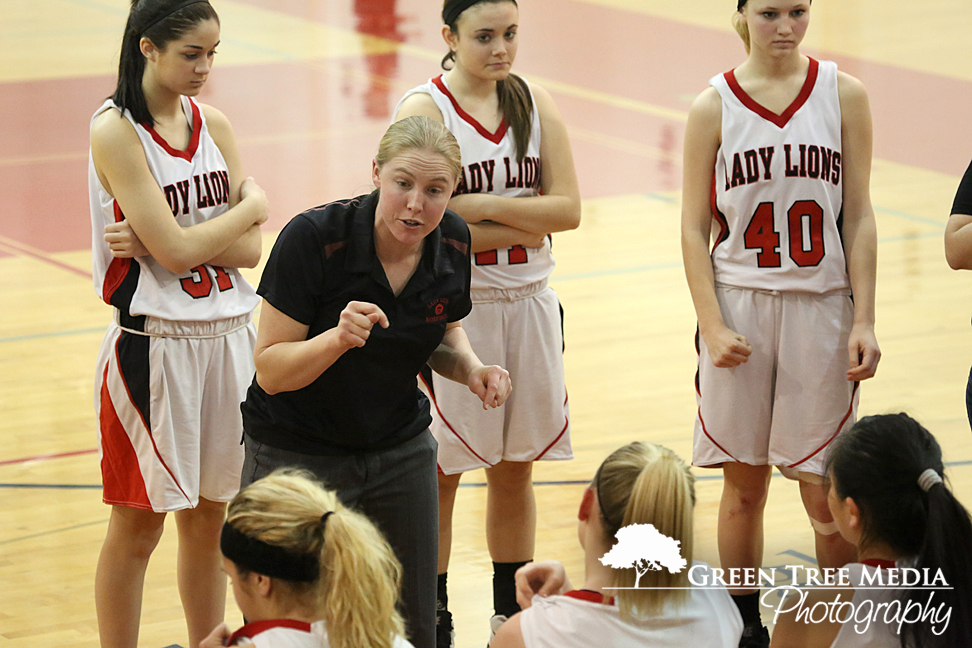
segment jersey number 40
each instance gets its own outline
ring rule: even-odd
[[[789,246],[789,255],[796,265],[802,267],[812,267],[818,265],[825,255],[823,232],[823,210],[816,201],[802,200],[794,203],[787,212],[787,222]],[[773,268],[781,266],[780,243],[780,235],[775,226],[774,203],[764,202],[757,207],[744,234],[745,248],[758,250],[757,259],[758,267]]]

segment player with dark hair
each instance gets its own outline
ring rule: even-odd
[[[133,2],[123,38],[116,91],[92,117],[89,183],[95,287],[100,297],[116,309],[99,354],[95,391],[105,501],[113,507],[97,570],[95,594],[101,644],[105,648],[133,648],[137,642],[143,583],[147,563],[161,536],[166,512],[174,511],[179,531],[178,581],[191,645],[195,646],[224,616],[226,579],[220,570],[218,540],[226,502],[237,493],[243,456],[239,441],[242,424],[238,408],[253,372],[254,331],[250,316],[259,299],[236,268],[256,266],[262,253],[259,225],[267,219],[269,205],[261,188],[244,176],[230,123],[219,111],[193,101],[208,78],[220,33],[219,19],[208,1],[144,0]]]
[[[486,534],[494,571],[492,630],[519,609],[515,598],[514,575],[517,568],[534,557],[536,507],[532,485],[532,462],[539,460],[560,460],[572,458],[567,392],[564,380],[562,320],[559,299],[547,282],[554,266],[550,233],[577,228],[580,220],[579,191],[566,128],[548,92],[511,72],[518,46],[518,7],[514,0],[446,0],[442,12],[442,35],[450,50],[442,62],[447,72],[408,92],[399,103],[396,119],[419,114],[443,122],[458,139],[463,161],[460,183],[449,205],[469,224],[474,258],[472,281],[473,311],[463,323],[474,349],[487,361],[505,365],[518,389],[504,407],[486,413],[463,390],[433,375],[422,375],[434,404],[432,431],[438,442],[440,525],[438,607],[439,647],[453,643],[446,583],[452,540],[452,516],[458,486],[463,473],[484,467],[488,486]]]

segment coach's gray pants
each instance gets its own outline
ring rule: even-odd
[[[435,614],[438,543],[438,489],[436,459],[437,444],[428,430],[413,439],[390,449],[347,456],[318,456],[278,449],[245,437],[245,457],[241,480],[243,487],[281,467],[292,466],[310,470],[329,488],[335,490],[343,504],[367,515],[385,535],[403,566],[402,607],[408,638],[416,648],[435,648]]]

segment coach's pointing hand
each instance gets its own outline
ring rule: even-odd
[[[339,322],[337,328],[339,341],[349,349],[364,346],[370,336],[373,327],[377,322],[383,328],[388,328],[389,320],[382,310],[375,304],[366,302],[350,301],[340,315]]]

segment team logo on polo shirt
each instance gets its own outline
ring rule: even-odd
[[[432,301],[427,305],[428,313],[426,319],[426,323],[433,323],[447,320],[448,314],[446,311],[446,307],[449,302],[448,298],[441,297]]]

